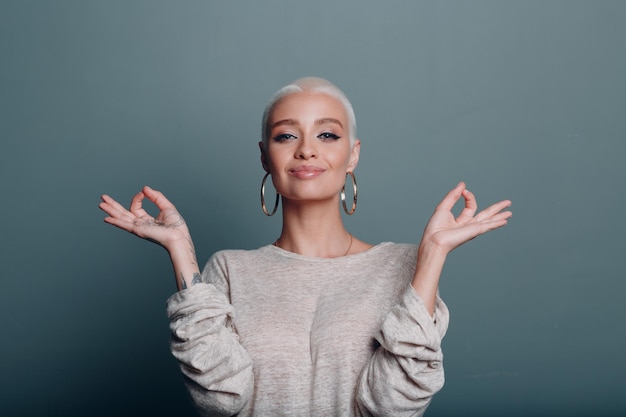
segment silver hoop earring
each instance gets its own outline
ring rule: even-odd
[[[261,201],[262,209],[265,215],[268,216],[273,216],[277,210],[277,209],[279,202],[280,195],[276,192],[275,204],[273,209],[270,214],[270,211],[269,213],[265,204],[265,199],[264,195],[265,191],[265,182],[270,174],[268,171],[263,178],[261,186]]]
[[[349,215],[351,215],[355,212],[357,203],[357,185],[355,177],[353,172],[346,172],[346,180],[348,176],[351,176],[353,187],[353,199],[352,206],[349,211],[346,204],[345,189],[345,183],[341,192],[341,200],[344,212]]]

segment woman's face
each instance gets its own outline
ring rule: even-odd
[[[346,172],[354,170],[358,162],[360,144],[357,139],[351,147],[349,136],[349,121],[341,101],[327,94],[316,92],[298,92],[283,97],[275,105],[268,119],[269,137],[266,150],[261,143],[262,160],[264,168],[271,173],[274,186],[284,199],[317,201],[337,198],[344,183]]]

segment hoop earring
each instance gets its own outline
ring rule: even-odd
[[[345,177],[351,176],[353,187],[353,199],[352,206],[349,211],[346,204],[345,187],[345,183],[341,192],[341,200],[344,212],[349,215],[351,215],[355,212],[356,208],[357,200],[357,185],[354,173],[352,172],[347,172]]]
[[[276,193],[275,204],[273,210],[269,213],[265,204],[265,199],[264,195],[265,191],[265,182],[270,174],[268,171],[263,178],[261,186],[261,194],[260,192],[262,209],[266,216],[273,216],[277,210],[277,209],[279,202],[280,194]]]

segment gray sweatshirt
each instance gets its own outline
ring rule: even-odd
[[[434,317],[430,316],[423,303],[410,284],[414,274],[417,255],[417,246],[386,242],[360,253],[337,258],[315,258],[298,255],[270,245],[252,251],[232,250],[218,252],[211,257],[203,272],[203,282],[175,294],[168,299],[167,308],[172,335],[171,350],[179,363],[192,399],[202,416],[421,416],[435,393],[442,387],[444,380],[441,341],[447,329],[449,316],[445,304],[438,297]]]

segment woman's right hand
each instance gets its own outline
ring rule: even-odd
[[[144,186],[142,190],[134,196],[128,210],[114,199],[107,195],[101,195],[102,201],[98,207],[109,215],[103,221],[134,234],[139,237],[156,242],[170,252],[173,246],[184,242],[190,242],[191,238],[186,223],[173,204],[160,192]],[[159,213],[156,218],[149,215],[142,207],[142,202],[146,197],[158,207]]]

